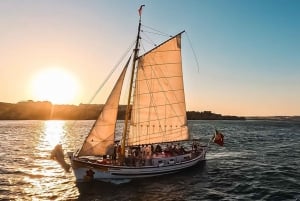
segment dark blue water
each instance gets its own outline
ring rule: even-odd
[[[66,173],[55,161],[49,160],[49,153],[57,143],[62,143],[65,151],[74,150],[80,145],[93,122],[89,121],[0,121],[0,200],[130,200],[134,201],[155,200],[171,201],[176,200],[278,200],[300,200],[300,122],[294,121],[190,121],[189,125],[194,137],[201,138],[204,143],[208,142],[216,128],[224,134],[225,138],[224,148],[211,143],[206,162],[181,173],[154,178],[142,179],[117,184],[101,182],[81,183],[77,184],[72,173]],[[121,124],[117,128],[121,130]]]

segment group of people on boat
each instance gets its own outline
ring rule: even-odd
[[[154,145],[152,144],[136,146],[131,146],[127,148],[125,152],[125,156],[124,160],[120,160],[121,158],[121,147],[122,146],[117,143],[115,144],[113,153],[108,159],[105,155],[104,160],[105,164],[109,159],[114,164],[120,165],[137,166],[151,165],[151,159],[156,158],[161,158],[172,157],[189,153],[193,153],[199,152],[199,143],[195,142],[192,145],[192,150],[186,151],[183,145],[180,145],[180,143],[175,144],[171,143],[164,144],[162,145],[158,144]]]

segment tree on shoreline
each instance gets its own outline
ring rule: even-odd
[[[103,105],[93,104],[68,105],[55,105],[50,102],[46,101],[41,101],[36,102],[29,100],[30,101],[25,101],[14,104],[12,103],[4,103],[0,102],[0,120],[93,120],[97,118],[102,109]],[[187,119],[190,120],[244,120],[244,117],[230,116],[224,116],[220,114],[216,114],[209,111],[198,112],[196,111],[187,111]],[[118,115],[118,119],[120,120],[124,119],[126,107],[121,105],[119,109]]]

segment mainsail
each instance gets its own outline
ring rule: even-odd
[[[181,33],[176,36],[163,43],[145,54],[139,58],[136,77],[132,108],[129,134],[127,136],[127,145],[134,145],[155,143],[176,141],[189,139],[189,136],[187,124],[185,100],[183,82],[183,78],[181,52]]]
[[[78,156],[91,155],[101,155],[112,154],[115,138],[115,129],[117,118],[118,108],[120,96],[125,75],[126,75],[126,70],[128,66],[130,59],[129,59],[114,87],[103,108],[101,113],[95,123],[85,141],[83,145],[78,154]]]

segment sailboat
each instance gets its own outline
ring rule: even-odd
[[[205,159],[208,145],[201,145],[200,140],[195,139],[191,139],[187,120],[182,67],[181,44],[181,37],[183,31],[168,39],[142,55],[139,56],[141,24],[141,11],[140,13],[138,31],[134,50],[132,54],[134,58],[128,60],[114,86],[98,118],[95,122],[83,143],[82,147],[76,152],[67,152],[71,161],[71,165],[77,181],[116,179],[129,179],[150,177],[174,173],[196,165]],[[130,73],[130,86],[122,136],[120,140],[116,140],[116,133],[117,115],[119,107],[120,95],[122,92],[127,69],[132,59],[132,68]]]

